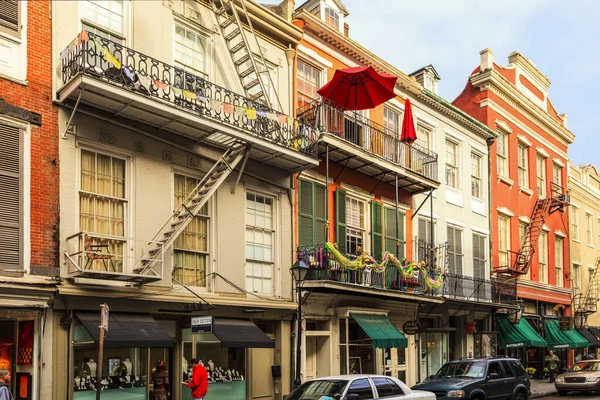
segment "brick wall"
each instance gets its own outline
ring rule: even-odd
[[[38,267],[58,267],[58,220],[59,208],[58,204],[59,190],[58,132],[57,109],[52,103],[52,22],[50,18],[50,2],[45,0],[27,2],[27,84],[17,83],[0,77],[0,96],[6,103],[42,115],[42,126],[31,124],[31,208],[30,219],[31,267],[34,274],[47,274],[52,271]]]

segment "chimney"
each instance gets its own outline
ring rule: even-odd
[[[287,21],[291,21],[295,8],[295,1],[293,0],[282,0],[282,1],[279,5],[281,8],[281,16]]]
[[[349,37],[349,25],[346,23],[344,23],[344,36]]]
[[[485,71],[493,68],[493,58],[494,54],[492,50],[488,48],[485,49],[481,51],[480,52],[480,69],[481,71]]]
[[[568,120],[568,115],[565,113],[563,113],[559,115],[563,121],[563,126],[566,128],[568,128],[567,124]]]

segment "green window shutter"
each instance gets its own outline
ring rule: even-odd
[[[326,190],[325,186],[316,183],[314,184],[315,198],[315,244],[323,244],[327,241],[325,236],[326,222]]]
[[[456,272],[455,255],[456,254],[454,236],[454,228],[450,227],[447,227],[448,252],[448,264],[449,272],[453,274],[457,273]]]
[[[456,259],[455,266],[457,275],[463,275],[463,260],[462,237],[462,230],[454,228],[455,239],[454,237],[455,243],[455,255]]]
[[[385,216],[384,220],[385,230],[385,250],[397,256],[396,239],[396,217],[395,208],[385,207]]]
[[[405,246],[406,242],[405,233],[405,214],[401,212],[398,212],[398,224],[399,228],[398,232],[398,238],[400,241],[400,253],[398,254],[398,258],[401,259],[405,258]]]
[[[300,180],[299,183],[299,246],[303,246],[314,245],[314,231],[315,229],[313,195],[313,183],[305,180]]]
[[[382,256],[383,249],[382,248],[383,233],[382,214],[382,204],[375,201],[371,201],[371,237],[372,255],[376,260],[380,260]]]
[[[336,203],[336,241],[340,252],[345,253],[346,251],[346,191],[338,188],[335,195]]]

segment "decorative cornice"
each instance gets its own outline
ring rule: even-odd
[[[482,91],[489,90],[497,95],[518,111],[543,129],[549,129],[557,134],[560,139],[562,139],[567,146],[573,143],[575,136],[572,132],[563,126],[546,112],[544,112],[513,85],[497,71],[493,70],[488,70],[483,72],[479,72],[471,76],[470,80],[473,86],[477,87]]]

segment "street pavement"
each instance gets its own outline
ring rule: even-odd
[[[547,397],[544,397],[544,400],[564,400],[571,399],[600,400],[600,393],[589,394],[577,392],[572,392],[565,396],[560,397],[562,396],[555,395]]]
[[[554,383],[550,383],[547,379],[545,380],[537,380],[531,379],[531,397],[532,399],[551,396],[557,396],[557,391],[556,391]]]

